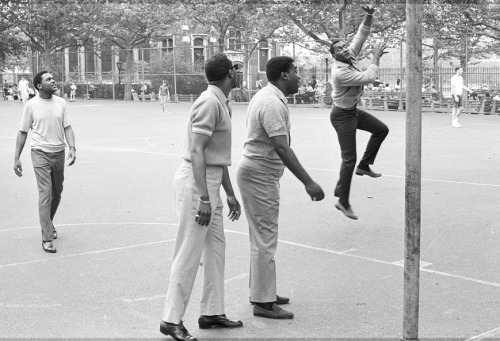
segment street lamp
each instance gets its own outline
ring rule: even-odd
[[[120,76],[122,69],[123,71],[123,63],[120,61],[119,61],[116,63],[118,71],[118,75],[119,85],[121,85],[121,74]]]

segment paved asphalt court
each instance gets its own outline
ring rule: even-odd
[[[59,233],[56,255],[43,252],[38,221],[36,183],[27,145],[22,155],[25,176],[18,178],[13,172],[13,153],[22,110],[21,103],[0,102],[0,237],[0,338],[119,338],[166,339],[159,331],[176,233],[176,217],[173,203],[173,177],[180,160],[190,103],[170,104],[168,113],[161,113],[159,103],[79,100],[68,104],[77,141],[77,162],[66,170],[65,188],[55,223]],[[384,175],[377,179],[354,175],[350,202],[360,219],[351,221],[335,209],[333,191],[341,161],[336,134],[329,121],[329,109],[291,106],[292,147],[310,174],[324,189],[327,198],[320,202],[312,202],[299,181],[287,170],[281,182],[280,240],[276,256],[279,294],[291,298],[291,304],[285,307],[296,314],[293,320],[272,320],[254,317],[248,299],[249,246],[247,222],[244,215],[236,222],[226,221],[226,312],[229,318],[243,320],[244,328],[225,330],[200,330],[197,325],[200,295],[199,282],[195,286],[184,324],[199,340],[276,339],[401,339],[403,327],[403,276],[405,188],[405,114],[401,112],[373,112],[391,128],[373,168]],[[424,112],[422,126],[422,220],[420,310],[419,335],[421,339],[480,340],[500,338],[500,116],[463,115],[460,129],[452,128],[449,114]],[[233,164],[230,169],[233,184],[240,200],[235,174],[245,136],[246,105],[235,103],[233,107]],[[358,131],[358,154],[362,154],[369,135]]]

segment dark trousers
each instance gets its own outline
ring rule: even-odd
[[[32,150],[31,155],[39,192],[39,217],[42,233],[42,241],[52,241],[54,230],[53,220],[60,202],[63,188],[65,156],[65,151],[50,153],[39,150]]]
[[[334,107],[331,112],[330,117],[331,122],[337,133],[341,151],[342,162],[339,175],[339,179],[334,193],[341,203],[345,205],[349,204],[349,196],[352,178],[353,173],[356,165],[357,156],[356,149],[356,130],[358,129],[370,132],[372,135],[369,140],[364,154],[358,165],[361,169],[373,164],[381,145],[389,131],[388,127],[381,121],[367,112],[356,107],[348,109]]]

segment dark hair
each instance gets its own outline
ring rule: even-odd
[[[40,71],[34,76],[33,81],[34,88],[38,90],[37,85],[42,83],[42,79],[43,74],[49,73],[47,72],[49,71]]]
[[[335,54],[335,50],[334,45],[341,41],[342,41],[342,39],[334,38],[332,41],[332,42],[330,46],[330,50],[329,48],[330,53],[334,56]]]
[[[460,67],[456,67],[455,69],[455,73],[456,72],[460,69],[462,68]]]
[[[223,53],[219,53],[214,55],[206,61],[204,68],[206,77],[209,82],[214,82],[222,80],[226,75],[232,67],[233,65],[232,61]]]
[[[269,60],[266,65],[266,74],[268,81],[275,81],[279,80],[282,72],[288,72],[290,69],[293,62],[294,64],[294,59],[290,57],[286,56],[281,56],[277,57],[274,57]]]

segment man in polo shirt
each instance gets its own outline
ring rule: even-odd
[[[249,104],[246,121],[247,135],[237,173],[237,180],[249,226],[250,242],[250,301],[255,304],[253,312],[255,316],[279,319],[292,319],[294,314],[276,305],[289,303],[289,298],[276,295],[276,270],[274,256],[277,248],[278,234],[279,192],[279,182],[286,166],[305,185],[305,189],[313,201],[320,201],[325,197],[321,188],[307,173],[290,147],[290,115],[285,97],[298,92],[300,80],[293,58],[282,56],[270,59],[265,67],[269,84],[254,95]]]
[[[170,278],[160,330],[163,334],[172,336],[175,340],[196,340],[183,325],[183,319],[191,294],[198,269],[201,263],[202,274],[201,315],[198,322],[200,328],[223,327],[227,328],[240,327],[244,324],[240,321],[234,321],[227,319],[224,313],[224,285],[225,241],[222,212],[223,204],[220,195],[221,184],[226,193],[229,210],[229,219],[233,221],[238,219],[241,213],[240,205],[234,194],[227,167],[231,164],[231,110],[229,106],[228,96],[231,89],[237,86],[236,73],[237,66],[232,64],[225,54],[216,54],[205,63],[205,72],[209,85],[192,106],[189,116],[186,140],[182,154],[183,161],[176,173],[174,182],[176,207],[178,219],[178,228]]]
[[[31,128],[32,136],[30,144],[31,148],[31,156],[37,182],[39,194],[39,218],[42,231],[42,246],[45,252],[55,253],[56,249],[52,241],[58,237],[53,224],[53,220],[60,202],[63,189],[66,139],[69,146],[68,166],[73,165],[76,159],[75,138],[71,123],[71,119],[67,111],[67,104],[65,100],[53,94],[57,91],[57,85],[52,75],[46,71],[41,71],[34,76],[33,83],[39,94],[25,104],[20,128],[17,135],[14,162],[14,171],[20,178],[22,174],[22,164],[20,157],[26,141],[28,132]]]
[[[350,206],[349,198],[352,176],[355,169],[357,156],[356,151],[356,129],[367,131],[372,134],[368,143],[364,154],[355,171],[357,175],[367,175],[374,178],[382,176],[369,168],[374,162],[379,149],[389,131],[387,126],[378,119],[367,112],[356,107],[363,93],[363,86],[374,82],[377,78],[380,57],[384,54],[384,47],[378,48],[373,51],[372,64],[363,72],[356,58],[360,51],[370,32],[374,10],[373,6],[362,6],[366,14],[355,36],[348,47],[342,39],[331,44],[330,51],[335,61],[332,68],[332,89],[333,108],[330,115],[331,122],[337,133],[341,151],[342,163],[339,175],[339,179],[335,189],[335,196],[340,198],[335,205],[337,209],[342,211],[350,219],[359,219]]]

